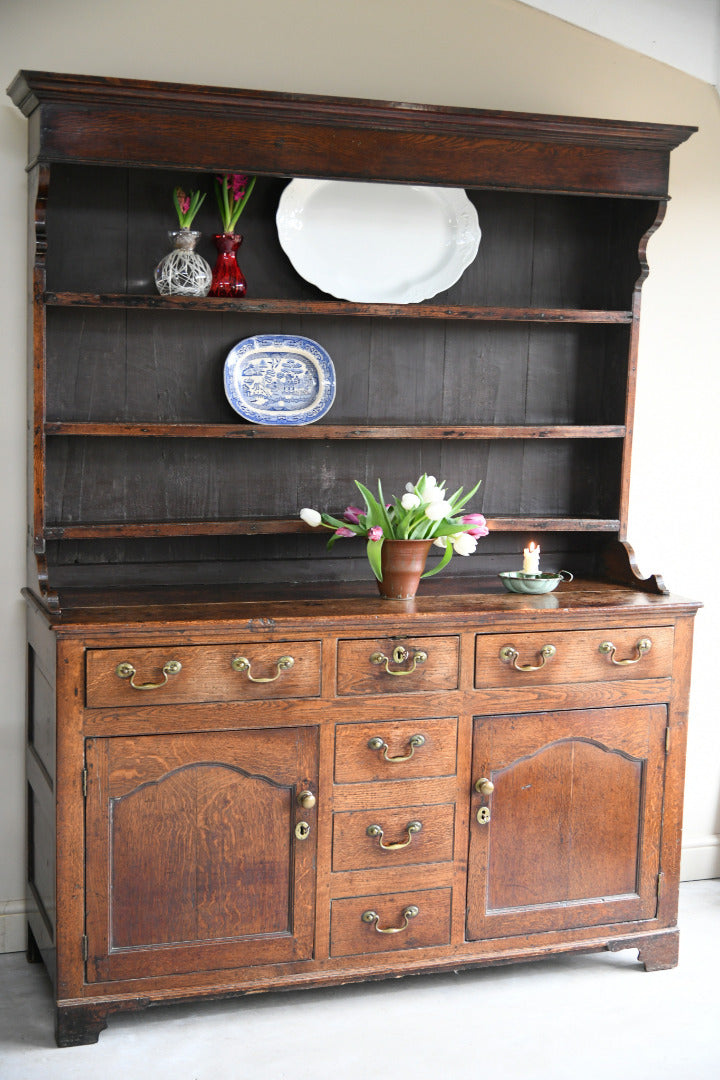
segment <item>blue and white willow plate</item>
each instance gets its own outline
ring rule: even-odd
[[[224,388],[229,403],[240,416],[253,423],[269,425],[304,425],[319,420],[331,407],[335,397],[335,370],[330,356],[317,342],[304,337],[284,335],[257,335],[240,341],[228,354],[224,368]]]

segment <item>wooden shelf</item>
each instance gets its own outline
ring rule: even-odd
[[[333,300],[245,299],[238,300],[221,298],[170,297],[140,294],[106,294],[63,292],[47,292],[44,296],[45,304],[52,307],[76,307],[176,311],[232,312],[246,314],[357,316],[395,318],[459,319],[464,320],[521,322],[627,324],[632,323],[632,312],[624,310],[574,309],[570,308],[506,307],[435,304],[364,304]]]
[[[336,440],[358,440],[453,439],[457,440],[538,439],[623,439],[627,433],[624,425],[567,425],[555,424],[533,425],[389,425],[317,424],[301,426],[286,426],[200,423],[47,421],[44,426],[45,435],[70,437],[247,439]]]
[[[310,533],[316,531],[297,518],[269,518],[265,519],[249,519],[120,523],[52,524],[45,527],[43,534],[45,540],[76,540],[122,538],[145,538],[192,536],[269,535],[277,534]],[[571,533],[594,532],[618,532],[619,519],[527,516],[499,516],[486,518],[490,532],[556,532]]]

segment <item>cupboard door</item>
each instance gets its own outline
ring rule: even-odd
[[[648,919],[655,916],[665,751],[666,707],[658,705],[476,718],[474,732],[468,888],[467,938],[476,939]],[[483,777],[495,786],[492,791],[477,791],[475,786]]]
[[[276,729],[89,739],[86,745],[88,789],[86,806],[88,981],[144,977],[306,959],[312,955],[317,810],[301,808],[297,797],[305,789],[317,791],[317,728]]]

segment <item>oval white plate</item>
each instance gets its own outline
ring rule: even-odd
[[[226,396],[233,409],[245,419],[258,424],[275,425],[301,425],[311,423],[322,417],[332,406],[335,395],[335,371],[330,355],[317,343],[309,338],[284,335],[258,335],[239,342],[228,354],[224,367],[224,384]]]
[[[327,180],[293,179],[281,194],[276,219],[280,243],[298,274],[334,297],[361,303],[415,303],[433,296],[455,283],[476,256],[481,235],[476,211],[463,189]]]

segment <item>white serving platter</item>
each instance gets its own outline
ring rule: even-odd
[[[316,341],[303,337],[284,335],[257,335],[241,341],[229,352],[224,365],[224,384],[226,396],[233,409],[246,420],[264,425],[305,425],[320,419],[332,406],[335,395],[335,370],[330,356]]]
[[[433,296],[454,284],[477,255],[481,234],[476,211],[463,189],[327,180],[293,179],[284,190],[279,201],[276,222],[280,243],[296,271],[305,279],[336,298],[361,303],[416,303]]]

